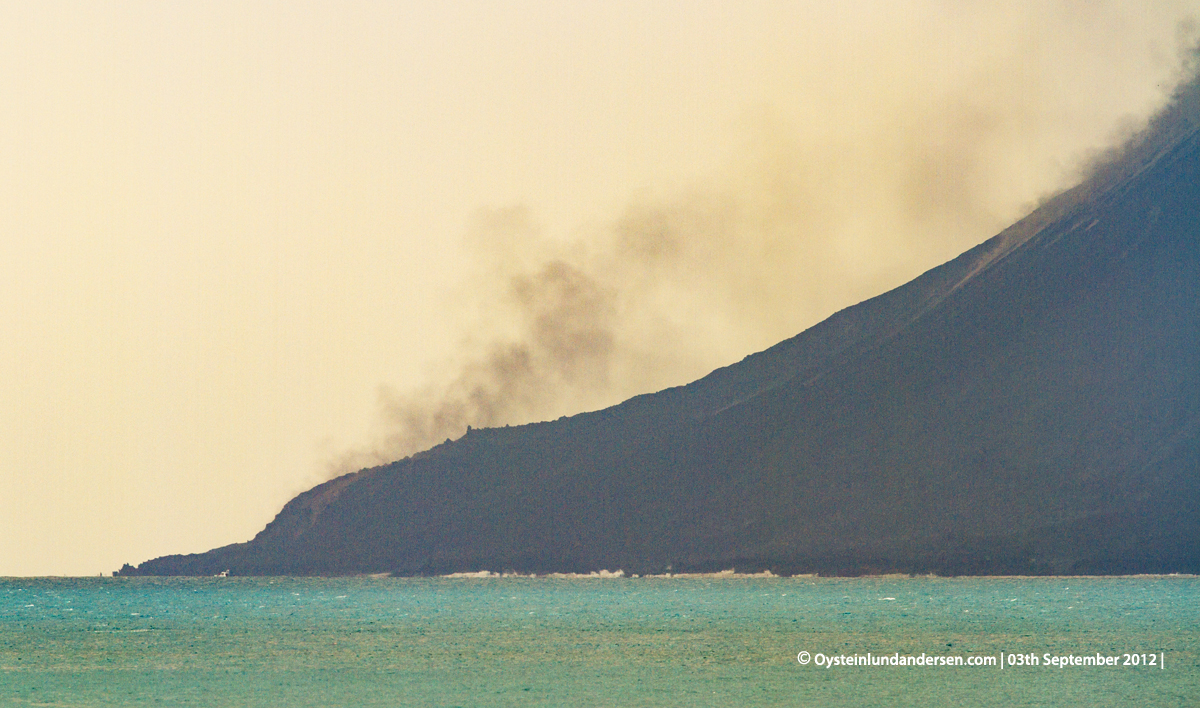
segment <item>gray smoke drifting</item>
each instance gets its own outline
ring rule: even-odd
[[[1129,177],[1132,171],[1144,164],[1153,156],[1200,127],[1200,29],[1200,25],[1191,20],[1181,23],[1179,31],[1182,59],[1177,85],[1168,104],[1152,118],[1144,129],[1126,126],[1119,140],[1109,147],[1093,152],[1080,168],[1081,187],[1089,191],[1103,188],[1113,182]]]
[[[560,260],[549,260],[533,272],[512,275],[502,296],[518,318],[519,328],[512,341],[492,342],[478,358],[469,361],[445,389],[402,395],[386,389],[380,393],[383,413],[393,430],[385,442],[391,455],[420,450],[446,437],[457,437],[469,426],[493,426],[540,416],[549,402],[574,390],[585,392],[606,389],[614,353],[615,291],[595,280],[577,266]]]
[[[526,206],[480,211],[468,237],[477,263],[463,302],[475,313],[453,374],[419,391],[380,390],[380,408],[387,432],[377,445],[338,460],[338,472],[390,461],[463,434],[469,426],[494,426],[546,419],[613,404],[630,396],[687,382],[793,335],[842,308],[896,286],[989,237],[1036,206],[1037,200],[1069,185],[1101,157],[1072,142],[1064,159],[1061,145],[1080,119],[1078,112],[1100,99],[1081,100],[1076,92],[1103,92],[1104,71],[1070,88],[1029,79],[1060,55],[1018,52],[1001,58],[982,75],[897,101],[895,88],[864,77],[840,115],[764,109],[748,113],[740,129],[740,147],[721,174],[697,180],[691,190],[634,199],[608,222],[590,225],[571,237],[542,233]],[[1125,117],[1124,128],[1093,128],[1120,144],[1146,120]],[[1195,22],[1179,24],[1179,45],[1195,44]],[[1195,71],[1195,54],[1189,52],[1186,71]]]
[[[537,243],[524,208],[515,208],[478,213],[473,237],[480,244],[506,244],[497,259],[481,259],[481,263],[491,263],[490,272],[477,273],[476,292],[486,297],[480,303],[482,321],[510,325],[506,335],[493,333],[491,342],[463,341],[464,359],[457,374],[443,384],[404,394],[383,386],[379,392],[381,416],[388,433],[373,449],[349,453],[336,463],[340,472],[389,461],[462,434],[469,426],[486,427],[538,419],[556,403],[608,389],[616,350],[618,290],[588,272],[584,264],[548,254],[543,244]],[[534,248],[537,257],[526,259],[527,267],[517,266],[511,261]]]

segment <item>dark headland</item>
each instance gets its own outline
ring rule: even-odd
[[[769,569],[776,573],[1101,574],[1200,572],[1200,85],[1193,79],[1148,129],[1086,179],[988,241],[894,290],[840,312],[802,333],[688,385],[638,397],[604,410],[520,427],[477,430],[404,460],[334,479],[295,497],[255,539],[199,554],[166,556],[121,569],[120,575],[234,575],[441,574],[459,571],[580,572],[609,569],[638,573]]]

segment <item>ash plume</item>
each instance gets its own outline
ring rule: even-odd
[[[614,293],[572,264],[552,259],[531,273],[518,273],[509,278],[506,300],[519,317],[519,330],[514,340],[489,343],[480,357],[469,361],[444,390],[405,396],[385,388],[381,393],[381,406],[384,416],[393,429],[386,442],[387,450],[416,451],[447,437],[457,437],[469,426],[494,426],[540,414],[547,402],[566,391],[605,388],[614,349]]]
[[[468,236],[476,262],[465,297],[476,317],[465,326],[461,359],[441,381],[415,391],[380,390],[380,419],[385,432],[374,446],[345,455],[332,465],[339,473],[394,460],[478,427],[525,423],[607,406],[636,394],[681,384],[795,334],[845,306],[882,292],[982,241],[1082,174],[1105,170],[1119,150],[1090,156],[1079,154],[1056,175],[1040,174],[1041,188],[1029,193],[1031,150],[1055,137],[1044,132],[1050,88],[1028,86],[1024,74],[1005,64],[986,77],[896,106],[880,87],[866,86],[884,98],[856,98],[857,122],[833,129],[827,116],[814,121],[766,108],[746,116],[740,149],[722,171],[673,194],[639,196],[606,222],[582,227],[576,235],[544,234],[525,205],[479,211]],[[1196,50],[1189,50],[1182,77],[1196,75]],[[1195,23],[1184,22],[1179,35],[1195,46]],[[1194,91],[1176,95],[1176,104],[1194,101]],[[1127,130],[1117,141],[1128,151]]]

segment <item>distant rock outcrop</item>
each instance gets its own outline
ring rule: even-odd
[[[982,245],[890,292],[845,310],[793,338],[683,387],[638,397],[608,409],[545,423],[476,431],[410,458],[329,481],[297,497],[254,540],[195,555],[162,557],[119,571],[124,575],[439,573],[479,571],[574,572],[623,569],[629,573],[737,570],[834,574],[886,572],[973,574],[1200,572],[1200,91],[1193,81],[1142,136],[1085,181]]]

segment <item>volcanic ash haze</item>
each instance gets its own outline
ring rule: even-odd
[[[1089,152],[1132,132],[1163,104],[1178,72],[1178,48],[1195,36],[1196,0],[849,0],[570,2],[535,0],[161,3],[70,0],[54,3],[0,3],[0,148],[7,178],[0,196],[0,451],[0,574],[94,574],[133,559],[248,539],[292,497],[333,473],[391,461],[482,426],[553,419],[683,383],[795,335],[842,308],[888,290],[985,239],[1073,180]]]
[[[122,574],[328,574],[385,572],[406,575],[480,571],[586,572],[617,568],[636,574],[737,570],[850,575],[894,572],[980,575],[1194,573],[1200,571],[1200,159],[1200,81],[1197,75],[1147,129],[1093,169],[1084,183],[1055,197],[1001,233],[896,289],[843,310],[798,335],[687,385],[636,397],[610,408],[543,423],[478,430],[400,461],[340,477],[297,496],[254,540],[191,556],[167,556],[122,569]]]
[[[451,369],[431,370],[431,383],[409,391],[380,385],[377,443],[343,454],[330,464],[333,475],[391,461],[461,435],[468,428],[528,422],[606,406],[635,394],[680,384],[795,333],[844,305],[877,294],[981,240],[1049,196],[1051,190],[1107,164],[1143,124],[1128,114],[1109,135],[1114,147],[1086,151],[1076,142],[1074,160],[1053,165],[1042,152],[1080,103],[1073,93],[1100,89],[1092,83],[1069,87],[1040,80],[1044,62],[1068,60],[1056,52],[1083,50],[1105,20],[1100,15],[1071,28],[1080,34],[1066,49],[1024,45],[963,76],[943,76],[940,81],[906,76],[903,99],[868,78],[850,94],[812,98],[812,113],[786,115],[769,107],[747,114],[739,124],[741,146],[722,171],[671,196],[634,198],[615,217],[584,225],[567,235],[549,234],[525,205],[483,209],[475,214],[465,240],[473,259],[469,285],[458,293],[463,343]],[[1196,22],[1183,19],[1176,28],[1177,81],[1195,71]]]

